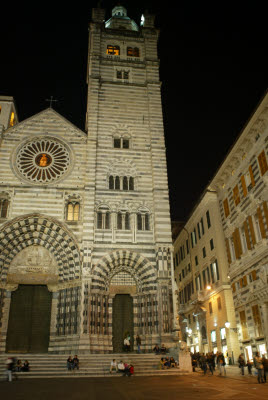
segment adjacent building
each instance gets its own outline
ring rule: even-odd
[[[199,352],[203,353],[220,351],[224,353],[227,363],[231,360],[236,360],[239,354],[239,349],[235,326],[235,316],[228,267],[228,262],[225,249],[224,238],[218,201],[217,192],[207,189],[199,201],[174,242],[174,255],[175,277],[178,288],[178,296],[180,323],[183,341],[186,341],[191,352]]]
[[[268,288],[267,284],[268,264],[268,249],[267,245],[268,231],[268,126],[268,95],[266,95],[258,106],[214,177],[209,188],[216,191],[219,199],[220,214],[224,235],[229,268],[230,281],[234,301],[236,324],[238,335],[241,351],[245,352],[246,357],[250,359],[257,350],[262,354],[267,354],[268,326]]]

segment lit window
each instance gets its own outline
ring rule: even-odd
[[[77,202],[69,202],[67,205],[67,221],[77,221],[79,220],[80,204]]]
[[[127,47],[127,56],[134,57],[139,57],[140,55],[139,48],[135,47],[134,48],[130,47]]]
[[[116,56],[120,55],[120,47],[118,46],[109,45],[108,44],[106,53],[109,55],[116,55]]]
[[[15,123],[15,116],[14,112],[11,112],[10,123],[10,127],[13,127]]]
[[[220,331],[221,340],[227,339],[226,338],[226,329],[225,328],[221,328]]]
[[[214,330],[212,331],[211,332],[211,342],[214,343],[216,342],[216,331]]]

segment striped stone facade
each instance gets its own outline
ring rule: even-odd
[[[0,351],[5,351],[5,342],[8,329],[8,315],[13,291],[21,284],[45,284],[52,293],[49,352],[113,352],[113,299],[118,294],[129,294],[133,299],[133,317],[134,335],[140,334],[144,351],[150,351],[155,343],[163,342],[168,346],[172,345],[174,336],[176,307],[174,296],[173,262],[165,149],[162,115],[157,48],[158,31],[154,28],[152,16],[146,16],[143,28],[127,17],[125,9],[118,7],[124,15],[114,15],[104,24],[105,10],[94,8],[89,31],[87,133],[78,129],[51,108],[4,130],[0,148],[0,206],[0,301]],[[108,46],[120,48],[120,54],[108,54]],[[129,48],[138,50],[133,57]],[[122,22],[126,27],[125,31],[119,28]],[[124,145],[117,146],[119,138]]]

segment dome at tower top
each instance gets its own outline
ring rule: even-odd
[[[120,5],[115,6],[112,10],[112,16],[119,17],[127,17],[127,12],[126,8]]]
[[[126,8],[120,5],[116,5],[112,10],[112,17],[108,20],[105,23],[105,28],[112,29],[128,30],[135,31],[139,31],[139,28],[135,21],[131,19],[127,16],[127,12]]]

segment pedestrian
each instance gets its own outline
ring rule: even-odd
[[[268,360],[265,356],[264,354],[262,357],[263,368],[264,370],[264,381],[266,384],[266,377],[268,373]]]
[[[139,355],[141,352],[141,339],[138,333],[136,337],[137,352]]]
[[[200,358],[201,369],[203,370],[204,374],[205,375],[206,375],[207,369],[207,359],[204,353],[203,352]]]
[[[10,383],[12,380],[12,373],[14,366],[13,360],[12,357],[8,357],[8,359],[6,361],[6,373],[7,379]]]
[[[264,369],[262,359],[259,354],[258,352],[257,352],[254,358],[254,366],[257,370],[258,371],[258,375],[257,377],[258,383],[264,383]]]
[[[238,362],[239,367],[241,370],[241,374],[244,375],[244,371],[245,363],[244,355],[242,353],[239,355]]]
[[[219,352],[217,359],[217,363],[219,370],[219,375],[222,376],[224,371],[224,376],[226,376],[226,372],[225,365],[226,365],[224,356],[222,352]]]
[[[247,365],[246,363],[248,370],[248,374],[251,375],[252,375],[252,363],[248,358]]]
[[[210,371],[213,376],[214,366],[214,360],[213,353],[208,353],[207,360],[209,368]]]

